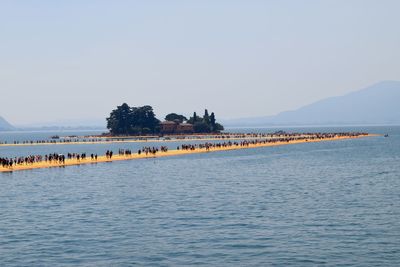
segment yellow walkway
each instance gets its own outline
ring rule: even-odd
[[[166,152],[158,152],[154,155],[149,153],[147,156],[145,153],[137,154],[137,153],[127,156],[113,155],[112,159],[106,158],[106,156],[99,156],[97,160],[91,160],[90,157],[83,160],[70,159],[66,159],[64,164],[56,162],[50,163],[45,161],[37,162],[30,164],[26,164],[16,165],[11,168],[5,168],[0,165],[0,172],[7,172],[32,169],[43,168],[62,167],[67,166],[89,164],[126,160],[152,158],[172,156],[192,154],[234,150],[245,149],[274,146],[293,144],[306,143],[326,141],[330,141],[348,139],[353,139],[371,136],[377,136],[370,134],[369,135],[353,136],[347,136],[331,138],[316,139],[310,140],[295,140],[287,142],[263,143],[254,144],[250,144],[247,146],[238,146],[234,145],[226,147],[214,148],[210,148],[210,150],[206,150],[205,148],[197,148],[194,150],[170,150]],[[227,142],[228,140],[224,140]]]

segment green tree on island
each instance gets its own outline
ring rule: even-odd
[[[156,118],[152,107],[148,105],[141,107],[130,107],[125,103],[118,107],[110,113],[110,117],[107,118],[107,127],[110,131],[111,134],[116,135],[143,134],[154,133],[158,132],[159,120]]]
[[[201,120],[201,118],[197,116],[197,114],[198,113],[194,112],[192,118],[191,116],[187,122],[194,125],[195,123]]]
[[[204,123],[207,123],[205,124],[210,125],[210,117],[208,113],[208,111],[206,108],[205,111],[203,118]]]
[[[224,128],[221,124],[217,123],[216,124],[216,120],[214,112],[212,112],[210,116],[207,109],[206,108],[204,114],[203,118],[197,116],[196,112],[194,112],[193,117],[191,117],[187,122],[193,124],[194,130],[197,133],[204,133],[219,132],[224,130]]]
[[[216,122],[215,115],[213,111],[210,116],[210,121],[211,131],[214,132],[220,132],[224,130],[224,129],[223,125],[220,124]]]
[[[220,132],[224,130],[224,126],[222,124],[218,123],[216,123],[215,127],[214,132]]]
[[[179,121],[179,123],[184,123],[182,122],[187,121],[187,118],[185,116],[174,113],[169,113],[171,114],[166,115],[165,120],[168,121]]]
[[[132,126],[137,129],[138,129],[140,134],[143,133],[143,134],[150,133],[156,133],[157,126],[158,126],[160,121],[156,118],[152,107],[148,105],[142,107],[132,108],[133,112],[132,117]]]
[[[215,131],[216,129],[216,121],[214,112],[212,112],[210,116],[210,123],[211,131]]]
[[[129,106],[128,104],[124,103],[120,106],[117,106],[117,109],[113,110],[110,114],[110,117],[106,119],[107,121],[107,127],[110,131],[111,134],[116,135],[128,134],[130,132],[132,116],[132,110]]]
[[[196,122],[195,122],[193,126],[194,130],[194,132],[199,133],[210,133],[211,131],[210,126],[206,123],[203,121],[198,121]]]

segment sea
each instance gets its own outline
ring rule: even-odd
[[[67,167],[0,173],[0,266],[280,266],[400,266],[400,126],[360,126],[356,127],[289,128],[228,129],[237,132],[273,132],[280,130],[291,132],[335,132],[354,131],[390,135],[356,139],[228,151]],[[149,143],[141,143],[0,147],[0,157],[67,152],[104,154],[106,150],[130,149],[134,151],[143,146],[167,146],[174,149],[179,143]],[[0,132],[0,141],[44,140],[54,135],[84,135],[101,132]]]

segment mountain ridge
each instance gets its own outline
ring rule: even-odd
[[[400,106],[398,102],[400,102],[400,81],[382,81],[371,86],[340,96],[335,96],[322,99],[294,110],[281,112],[273,116],[268,116],[238,119],[228,120],[224,121],[225,126],[259,126],[312,125],[324,125],[377,124],[400,124]]]
[[[7,121],[1,116],[0,117],[0,131],[9,131],[17,129]]]

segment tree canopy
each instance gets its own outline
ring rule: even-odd
[[[156,118],[152,107],[147,105],[140,107],[130,107],[125,103],[118,107],[110,113],[110,117],[107,118],[107,127],[110,131],[111,134],[116,135],[143,134],[154,133],[158,132],[159,120]]]
[[[212,112],[210,116],[207,109],[205,109],[204,116],[202,117],[197,116],[197,112],[194,112],[193,116],[189,118],[188,123],[192,123],[194,127],[194,131],[197,133],[204,133],[219,132],[224,130],[224,128],[221,124],[217,123],[216,124],[216,120],[214,112]]]
[[[169,113],[171,114],[166,115],[165,120],[168,121],[179,121],[179,123],[181,123],[188,120],[187,119],[185,116],[174,113]]]

